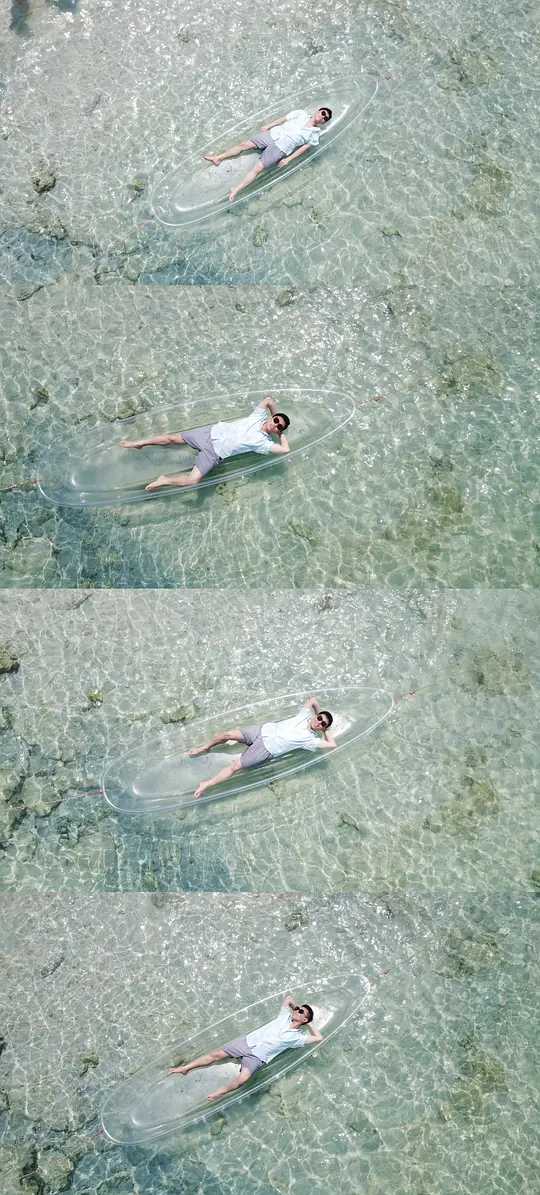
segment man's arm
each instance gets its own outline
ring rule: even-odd
[[[284,998],[282,1002],[282,1007],[287,1007],[292,1008],[295,1006],[295,1002],[291,995],[287,994]]]
[[[274,121],[268,122],[265,125],[261,126],[261,131],[270,131],[272,128],[282,124],[287,120],[286,116],[275,119]]]
[[[260,405],[266,409],[274,417],[277,413],[278,409],[276,404],[270,395],[267,395],[262,401]]]
[[[283,433],[280,438],[279,444],[273,444],[271,450],[271,454],[281,454],[281,455],[289,453],[290,449],[288,441],[285,435]]]
[[[282,167],[287,165],[297,158],[304,154],[311,146],[308,144],[304,144],[296,150],[291,154],[281,159],[278,163],[278,167]]]
[[[334,749],[337,745],[332,735],[327,731],[323,731],[323,738],[320,742],[320,747],[323,749]],[[315,696],[311,696],[306,699],[305,705],[309,708],[311,708],[316,715],[320,713],[320,704]]]
[[[307,1027],[311,1039],[311,1043],[306,1043],[311,1045],[313,1041],[318,1042],[322,1042],[324,1039],[320,1032],[313,1027],[312,1024],[308,1024]]]

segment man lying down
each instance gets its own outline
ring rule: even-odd
[[[198,485],[210,471],[224,460],[243,453],[286,455],[289,451],[289,444],[285,433],[290,423],[288,416],[279,410],[269,394],[254,409],[250,414],[237,420],[225,421],[179,432],[170,432],[137,440],[122,440],[119,446],[125,449],[140,449],[150,446],[171,447],[187,445],[197,453],[193,466],[189,472],[177,474],[162,474],[144,487],[149,492],[168,486],[188,487]]]
[[[217,732],[208,742],[189,751],[191,757],[206,753],[216,746],[233,740],[245,744],[245,749],[239,758],[233,760],[209,779],[200,783],[194,794],[197,799],[203,796],[207,789],[229,780],[238,770],[256,767],[291,751],[301,749],[310,751],[334,749],[337,745],[329,731],[333,723],[333,716],[329,711],[321,709],[316,697],[310,696],[292,717],[284,720]]]
[[[207,1098],[211,1102],[240,1087],[251,1079],[254,1074],[285,1050],[297,1048],[323,1041],[323,1036],[312,1026],[313,1010],[309,1004],[297,1005],[291,996],[287,995],[282,1004],[279,1014],[270,1022],[243,1037],[238,1038],[186,1064],[171,1068],[168,1073],[186,1075],[192,1070],[214,1065],[228,1058],[238,1060],[240,1067],[238,1077],[209,1094]]]

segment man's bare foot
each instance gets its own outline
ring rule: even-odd
[[[202,782],[197,788],[194,793],[194,798],[197,799],[201,798],[203,796],[206,789],[206,785]]]
[[[204,753],[208,750],[204,744],[204,746],[191,748],[188,752],[189,757],[194,757]]]
[[[160,475],[159,477],[144,487],[146,491],[152,491],[163,486],[170,484],[169,478],[165,475]]]
[[[203,158],[208,161],[217,166],[221,163],[221,159],[218,155],[209,153],[203,155]]]
[[[168,1069],[168,1075],[176,1074],[178,1073],[184,1075],[187,1071],[187,1066],[179,1066],[177,1067],[173,1067]]]
[[[127,448],[133,448],[137,449],[143,446],[143,441],[121,440],[120,443],[120,447]]]
[[[223,1088],[215,1091],[216,1092],[210,1093],[207,1097],[208,1101],[213,1101],[221,1097],[222,1095],[227,1094],[227,1088]]]

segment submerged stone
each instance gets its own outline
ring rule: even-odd
[[[36,193],[41,194],[53,189],[56,183],[56,176],[53,170],[46,162],[42,161],[37,166],[32,173],[32,184]]]
[[[96,1068],[99,1064],[99,1057],[94,1051],[81,1056],[80,1061],[80,1068],[79,1073],[80,1077],[84,1077],[91,1068]]]
[[[310,923],[310,919],[305,910],[298,908],[289,913],[284,922],[284,926],[289,932],[293,932],[298,929],[307,927]]]
[[[295,288],[290,287],[281,291],[278,295],[275,301],[279,307],[285,307],[293,304],[297,300],[298,294]]]
[[[56,972],[62,964],[66,956],[61,952],[59,952],[50,959],[40,970],[40,974],[42,978],[47,978]]]
[[[445,352],[441,365],[441,371],[436,385],[438,394],[442,397],[474,397],[486,394],[491,395],[500,393],[504,384],[504,375],[500,364],[486,351],[470,352],[457,350]]]
[[[53,782],[45,782],[39,778],[31,776],[25,780],[20,794],[23,805],[28,812],[33,813],[40,817],[48,816],[62,801],[64,795]]]
[[[444,516],[461,515],[466,507],[461,493],[454,487],[448,484],[440,484],[430,487],[427,492],[430,500]]]
[[[495,934],[488,932],[479,932],[475,935],[471,932],[452,930],[447,935],[445,946],[446,964],[445,974],[457,978],[465,978],[473,976],[479,971],[499,966],[504,961],[504,957]]]
[[[423,822],[424,828],[436,833],[441,832],[456,834],[478,830],[486,816],[494,816],[500,811],[500,799],[494,787],[488,779],[475,779],[464,775],[462,782],[462,790],[433,813],[426,817]]]
[[[34,1146],[30,1144],[12,1146],[0,1144],[0,1174],[2,1181],[2,1195],[27,1195],[30,1188],[26,1181],[26,1177],[32,1174],[35,1168],[36,1154]]]
[[[50,1192],[63,1191],[69,1187],[74,1169],[73,1161],[62,1152],[53,1149],[49,1150],[39,1150],[38,1158],[37,1174]]]
[[[487,695],[507,695],[516,696],[523,695],[530,691],[531,681],[528,666],[522,652],[518,649],[502,645],[480,647],[467,658],[461,652],[457,658],[456,681],[466,692],[477,694],[479,689]]]
[[[20,662],[13,649],[6,644],[0,644],[0,674],[11,673],[19,670]]]
[[[342,825],[353,829],[363,836],[367,836],[367,830],[365,826],[346,811],[339,812],[338,825]]]
[[[314,548],[318,546],[320,542],[320,535],[312,529],[308,524],[292,520],[288,520],[286,527],[293,535],[302,540],[310,546]]]
[[[383,1144],[382,1139],[379,1133],[368,1117],[358,1110],[348,1122],[348,1127],[360,1138],[359,1142],[360,1148],[367,1152],[372,1152],[378,1150]]]
[[[253,238],[253,245],[256,247],[261,247],[266,244],[269,238],[269,234],[266,228],[262,225],[257,225],[254,231]]]
[[[44,386],[38,386],[34,388],[31,404],[30,402],[30,409],[33,409],[39,405],[46,405],[49,401],[49,392]]]
[[[192,702],[177,706],[168,711],[164,711],[160,716],[161,721],[165,724],[185,723],[191,720],[196,716],[197,708]]]

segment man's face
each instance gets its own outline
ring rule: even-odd
[[[264,432],[269,435],[275,435],[278,439],[285,430],[285,425],[280,416],[275,416],[265,422],[263,426]]]
[[[293,1024],[299,1027],[309,1022],[309,1014],[304,1008],[304,1006],[294,1006],[291,1011],[291,1016]]]
[[[318,109],[314,116],[314,121],[316,125],[325,125],[328,121],[328,113],[326,109]]]
[[[328,722],[325,716],[315,715],[312,719],[310,723],[311,729],[317,732],[322,733],[329,728]]]

